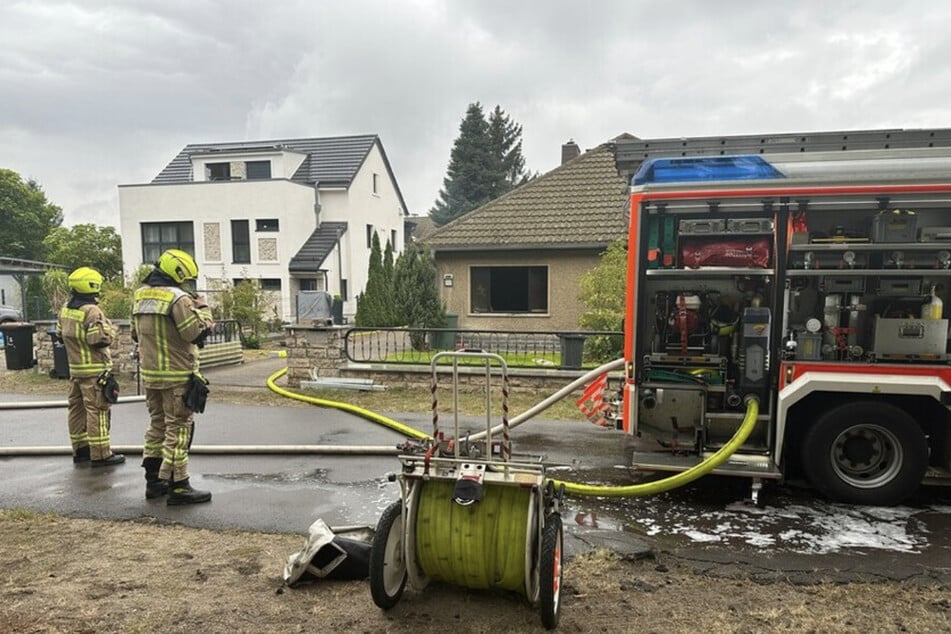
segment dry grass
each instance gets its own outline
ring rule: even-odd
[[[294,589],[282,588],[281,573],[286,557],[303,545],[300,537],[233,531],[212,531],[144,522],[111,522],[61,518],[21,511],[0,511],[0,564],[5,572],[0,587],[0,632],[143,632],[221,634],[239,632],[523,632],[542,631],[537,612],[516,595],[473,591],[436,584],[419,593],[408,590],[396,608],[382,613],[372,602],[366,582],[321,581]],[[667,554],[656,560],[624,561],[604,552],[575,557],[566,567],[560,631],[584,633],[601,632],[942,632],[951,630],[951,602],[948,587],[918,587],[892,583],[832,585],[799,585],[708,577]]]

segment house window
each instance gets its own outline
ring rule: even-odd
[[[225,162],[223,163],[212,163],[206,164],[206,179],[210,181],[231,180],[231,176],[230,163]]]
[[[340,279],[340,295],[343,300],[346,301],[348,300],[348,279]]]
[[[322,290],[318,288],[318,279],[308,279],[304,278],[299,280],[299,286],[301,291],[311,291]]]
[[[246,177],[248,180],[263,179],[271,179],[271,162],[267,160],[263,160],[261,161],[250,161],[246,162]]]
[[[279,231],[279,222],[276,218],[274,219],[256,219],[256,231],[261,232],[274,232]]]
[[[473,313],[548,313],[548,268],[544,266],[499,266],[497,267],[471,267],[470,272],[470,304]]]
[[[280,292],[282,288],[281,279],[277,278],[261,278],[259,281],[259,286],[262,291],[269,291]]]
[[[372,190],[373,194],[378,194],[379,192],[378,188],[379,176],[377,173],[372,173]]]
[[[232,238],[233,263],[251,263],[249,228],[249,220],[231,220]]]
[[[156,223],[141,223],[143,263],[156,262],[163,251],[173,248],[182,250],[190,254],[195,254],[193,228],[193,222],[158,222]]]
[[[367,249],[372,248],[372,239],[374,231],[372,224],[366,224],[366,245]]]
[[[397,248],[397,243],[396,245],[397,235],[397,231],[394,229],[395,230],[391,230],[391,235],[390,242],[391,246],[395,251]]]

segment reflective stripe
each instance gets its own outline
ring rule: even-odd
[[[142,378],[146,380],[169,383],[174,383],[186,381],[192,374],[192,370],[147,370],[143,368],[141,371]]]
[[[143,287],[134,292],[134,298],[133,315],[144,314],[169,315],[172,305],[179,298],[186,295],[185,291],[179,289],[163,287]]]

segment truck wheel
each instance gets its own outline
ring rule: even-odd
[[[902,409],[886,403],[865,401],[840,405],[821,416],[807,433],[802,444],[802,464],[807,479],[812,486],[831,499],[849,503],[879,505],[891,505],[899,503],[917,490],[927,467],[928,457],[927,441],[918,423]]]
[[[402,527],[402,501],[396,501],[385,510],[378,523],[371,548],[369,566],[371,595],[375,604],[382,609],[387,610],[395,606],[402,596],[407,580],[407,570],[404,558]]]

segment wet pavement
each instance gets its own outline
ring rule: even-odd
[[[0,456],[0,508],[25,508],[69,516],[125,520],[152,519],[203,528],[305,534],[309,525],[319,517],[332,526],[375,525],[384,508],[399,497],[398,487],[386,477],[400,466],[393,455],[260,455],[200,453],[200,447],[294,445],[394,447],[404,439],[399,433],[336,409],[297,406],[279,407],[227,405],[210,401],[206,413],[197,416],[196,446],[189,463],[194,487],[213,491],[212,503],[168,508],[162,500],[145,500],[140,456],[131,454],[124,465],[99,470],[72,464],[69,455]],[[645,498],[615,499],[569,498],[564,509],[568,555],[593,548],[608,548],[629,557],[646,557],[657,551],[672,553],[715,575],[751,574],[767,579],[842,580],[887,578],[951,584],[951,489],[928,488],[907,505],[888,509],[830,504],[795,486],[767,487],[761,508],[744,502],[749,484],[738,479],[708,477],[684,489]],[[628,442],[623,435],[582,422],[533,420],[511,431],[517,452],[543,456],[552,476],[564,480],[620,485],[632,483]],[[65,409],[0,410],[0,448],[35,446],[66,449]],[[209,371],[213,384],[261,389],[268,375],[283,367],[284,360],[274,358]],[[112,440],[115,446],[140,446],[148,416],[143,401],[114,406]],[[429,412],[385,415],[423,431],[432,429]],[[463,417],[462,425],[472,431],[484,430],[485,417]],[[41,400],[26,395],[0,394],[0,402]]]

